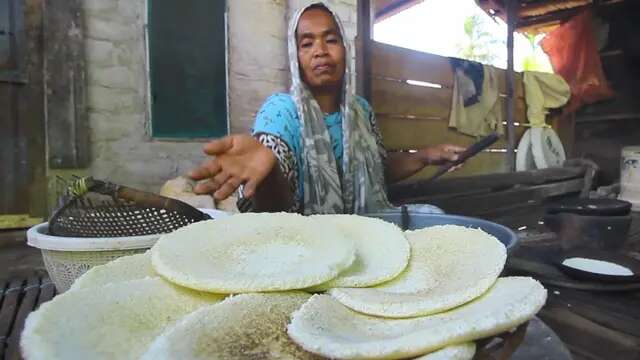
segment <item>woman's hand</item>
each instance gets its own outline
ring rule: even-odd
[[[449,162],[453,162],[458,160],[460,154],[466,150],[466,148],[455,145],[449,144],[440,144],[438,145],[432,146],[418,150],[417,156],[423,161],[424,165],[441,165]]]
[[[214,140],[205,145],[203,150],[205,154],[213,156],[202,164],[199,168],[195,169],[188,174],[194,180],[209,179],[200,183],[193,189],[197,194],[211,193],[216,200],[223,200],[232,194],[239,186],[244,184],[244,197],[250,197],[254,195],[259,184],[270,174],[277,162],[276,158],[272,151],[264,146],[257,140],[249,135],[231,135],[220,139]]]
[[[385,176],[388,183],[392,184],[396,182],[407,178],[422,170],[426,165],[440,165],[458,160],[459,154],[467,150],[463,147],[447,144],[442,144],[421,149],[415,152],[389,152],[385,164]],[[458,169],[462,164],[450,168],[450,172]]]

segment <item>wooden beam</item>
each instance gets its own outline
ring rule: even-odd
[[[583,189],[585,180],[581,178],[564,181],[527,187],[517,187],[502,191],[496,191],[463,196],[443,197],[439,196],[431,197],[421,197],[403,200],[401,203],[428,203],[442,208],[445,212],[469,216],[485,216],[505,207],[510,207],[514,204],[539,203],[548,198],[558,196],[577,193]]]
[[[359,0],[357,7],[357,19],[358,27],[356,45],[357,49],[356,64],[357,79],[356,80],[356,92],[361,96],[371,103],[372,91],[371,80],[372,76],[372,61],[371,63],[372,51],[372,13],[371,0]]]
[[[531,3],[524,3],[519,7],[518,14],[519,17],[522,18],[533,16],[537,16],[546,14],[557,11],[562,10],[570,9],[587,5],[589,5],[593,2],[590,0],[567,0],[563,1],[551,0],[547,0],[539,2]]]
[[[13,229],[22,229],[31,227],[44,221],[43,218],[37,217],[32,217],[28,214],[13,214],[11,215],[0,215],[0,230]]]
[[[452,178],[429,182],[430,181],[419,181],[412,183],[394,184],[389,187],[389,195],[391,199],[401,199],[424,196],[433,196],[441,194],[450,194],[468,192],[478,190],[483,190],[492,191],[511,188],[516,185],[538,185],[584,177],[586,171],[585,167],[577,166],[575,167],[551,168],[538,170],[517,172],[506,174],[491,174],[460,178]]]
[[[46,94],[45,98],[49,167],[56,169],[83,168],[88,166],[90,161],[89,130],[86,103],[86,70],[85,66],[82,0],[69,0],[60,2],[45,1],[44,18],[44,38],[45,84]]]
[[[519,0],[506,0],[507,10],[507,23],[508,27],[507,50],[508,54],[507,59],[506,88],[507,102],[507,108],[506,112],[507,116],[507,143],[506,168],[513,172],[515,171],[515,136],[514,117],[516,105],[514,93],[515,84],[514,63],[514,36],[515,26],[517,19],[517,11],[519,4]]]
[[[425,0],[374,0],[375,5],[372,9],[371,13],[375,14],[375,22],[381,21],[424,1]]]

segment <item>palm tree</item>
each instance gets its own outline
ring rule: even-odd
[[[466,35],[466,39],[461,43],[457,44],[457,56],[464,59],[476,61],[486,64],[492,64],[497,60],[499,50],[504,48],[504,40],[497,39],[492,34],[485,30],[485,20],[479,15],[473,15],[465,19],[464,26],[464,31]]]

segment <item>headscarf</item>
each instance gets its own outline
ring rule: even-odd
[[[349,46],[345,40],[345,33],[341,22],[337,15],[324,4],[320,2],[308,6],[297,11],[290,22],[288,32],[288,47],[292,83],[290,91],[297,108],[301,128],[303,153],[302,162],[304,198],[302,206],[305,214],[362,213],[384,209],[392,206],[387,199],[385,188],[384,168],[375,138],[371,123],[366,112],[357,101],[351,82],[351,66]],[[331,13],[339,29],[345,50],[345,72],[343,80],[340,108],[342,117],[343,151],[342,178],[339,173],[330,138],[324,119],[324,114],[302,78],[298,61],[298,52],[296,32],[300,17],[309,7],[322,7]]]

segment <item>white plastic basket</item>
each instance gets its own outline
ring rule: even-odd
[[[48,235],[48,223],[43,223],[30,228],[27,232],[27,244],[41,250],[45,266],[59,293],[69,289],[73,282],[92,267],[103,264],[120,257],[143,252],[150,248],[159,238],[160,234],[130,237],[100,238],[85,238],[63,237]]]
[[[45,266],[59,293],[69,289],[75,280],[94,266],[101,265],[120,257],[144,252],[153,246],[161,234],[126,237],[92,238],[63,237],[48,235],[48,223],[41,223],[27,230],[27,244],[41,250]],[[210,215],[213,219],[229,216],[226,212],[214,209],[198,209]]]

